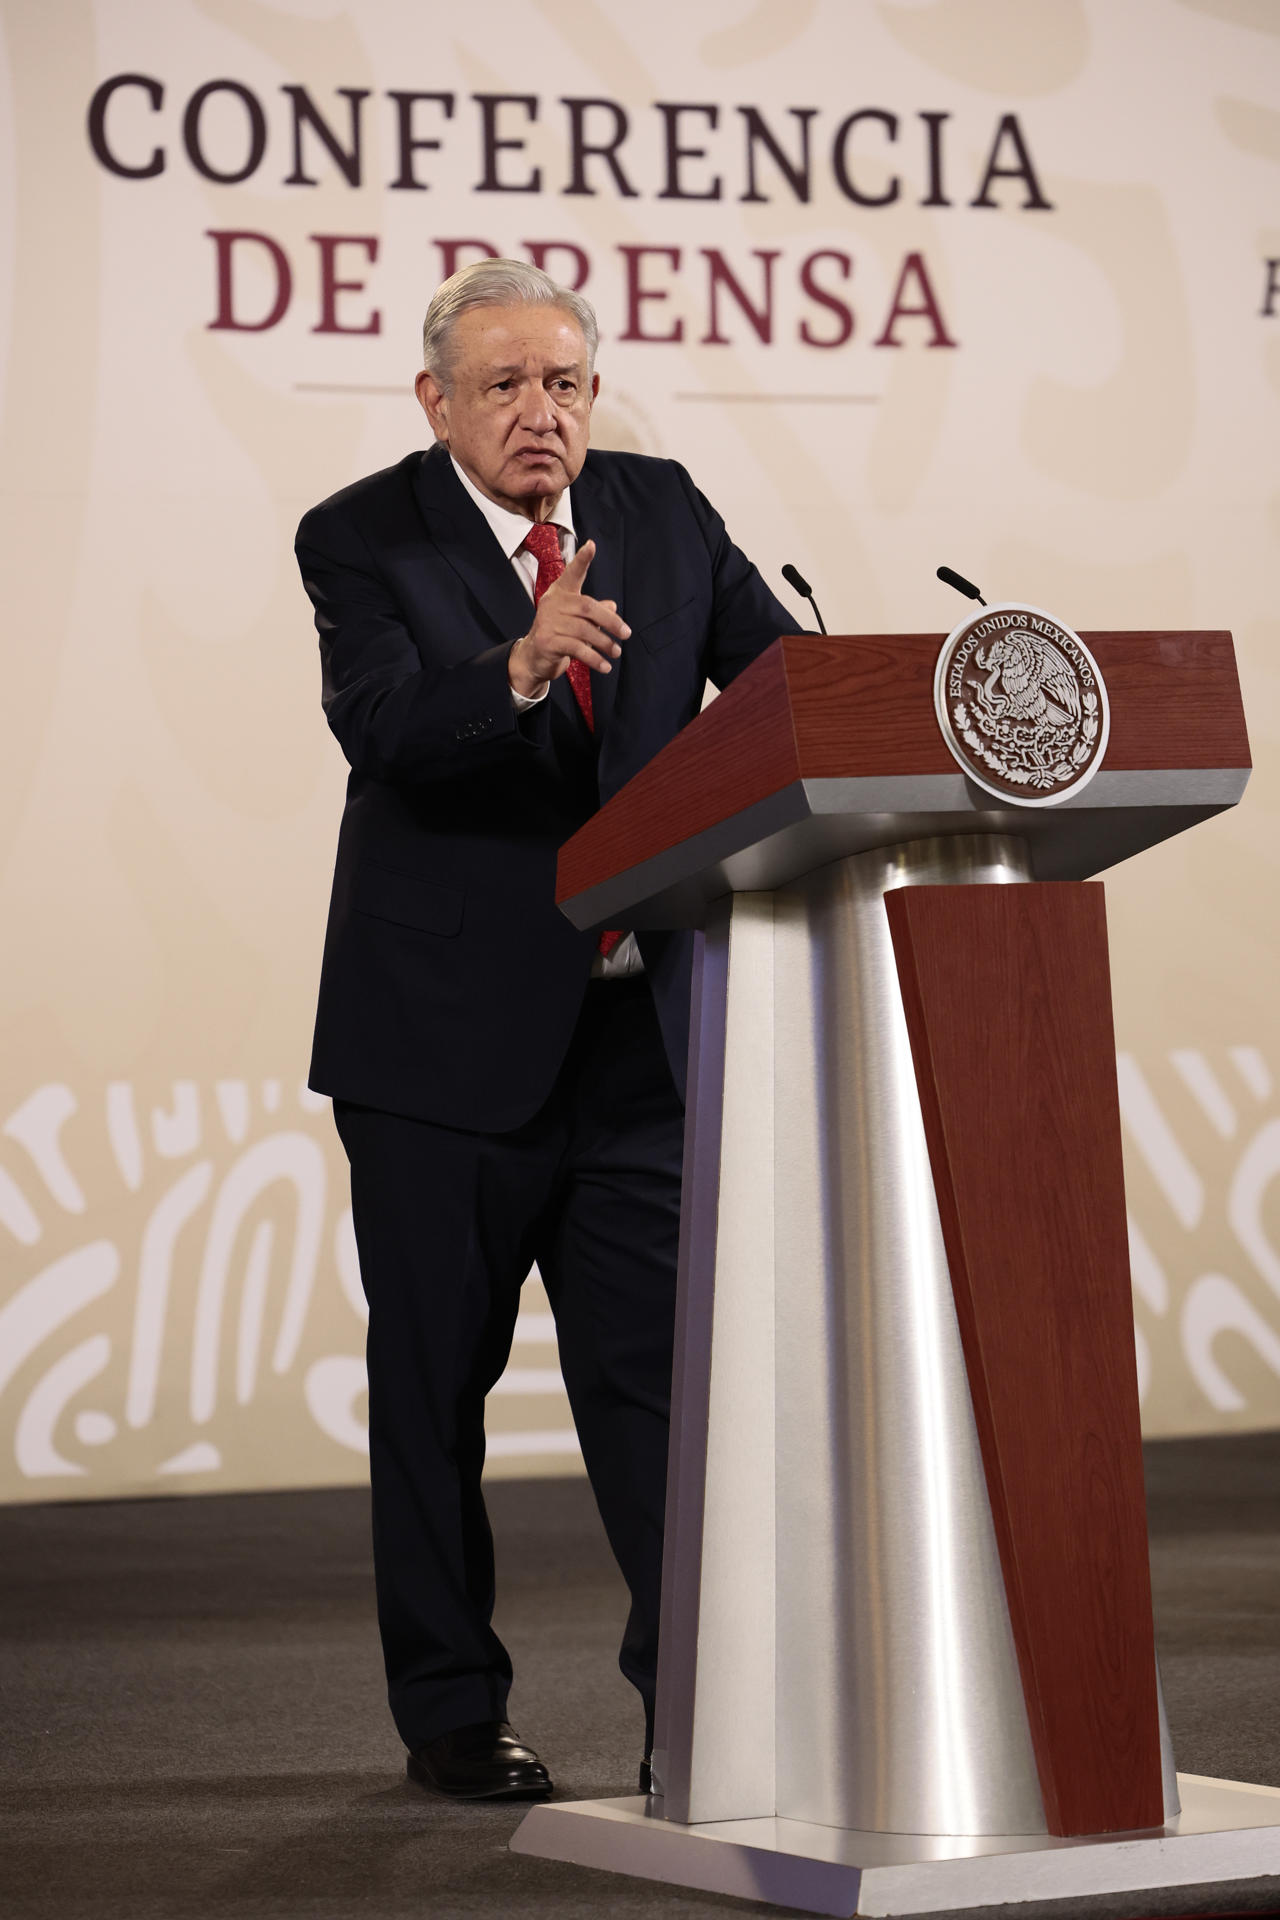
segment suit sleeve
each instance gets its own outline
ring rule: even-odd
[[[781,635],[807,631],[770,591],[755,566],[729,537],[724,521],[693,483],[687,472],[677,465],[676,471],[710,561],[713,595],[709,642],[705,662],[707,677],[721,690]]]
[[[353,770],[390,782],[421,784],[468,775],[535,750],[547,738],[547,702],[521,715],[514,710],[507,673],[509,641],[447,666],[425,667],[396,600],[379,573],[359,530],[346,515],[318,508],[304,517],[294,546],[304,585],[313,605],[322,663],[322,703],[329,724]]]

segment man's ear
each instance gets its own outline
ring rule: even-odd
[[[429,370],[425,369],[417,374],[414,385],[415,394],[431,425],[438,441],[448,445],[448,399],[436,378]]]
[[[600,377],[598,373],[593,373],[591,383],[591,404],[593,405],[598,397],[600,386]]]

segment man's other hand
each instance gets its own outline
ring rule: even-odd
[[[609,673],[612,661],[621,655],[620,642],[629,638],[631,630],[618,613],[616,602],[595,600],[580,590],[596,550],[594,540],[582,544],[558,580],[546,589],[538,603],[531,631],[512,647],[508,660],[509,682],[514,691],[527,699],[537,696],[545,684],[562,675],[571,659],[578,659],[595,671]]]

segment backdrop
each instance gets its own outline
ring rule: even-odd
[[[1151,1434],[1280,1425],[1280,1045],[1275,1014],[1280,390],[1280,13],[1271,0],[649,0],[473,0],[464,10],[407,0],[0,0],[3,697],[0,1029],[0,1498],[15,1500],[340,1481],[364,1474],[362,1306],[342,1162],[326,1106],[302,1089],[344,766],[320,716],[313,628],[290,553],[296,518],[316,499],[423,442],[411,391],[423,305],[446,271],[489,250],[535,258],[596,299],[603,324],[595,442],[683,459],[769,578],[789,559],[814,581],[832,630],[947,630],[962,607],[933,577],[940,561],[1083,628],[1229,626],[1235,634],[1257,769],[1243,806],[1108,877],[1144,1415]],[[546,1305],[535,1285],[490,1419],[494,1472],[576,1470]]]

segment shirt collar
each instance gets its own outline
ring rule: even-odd
[[[478,489],[451,453],[450,458],[457,477],[486,520],[506,557],[511,560],[522,547],[532,524],[527,517],[511,512],[490,499]],[[570,497],[570,489],[566,488],[562,493],[550,523],[576,537]]]

